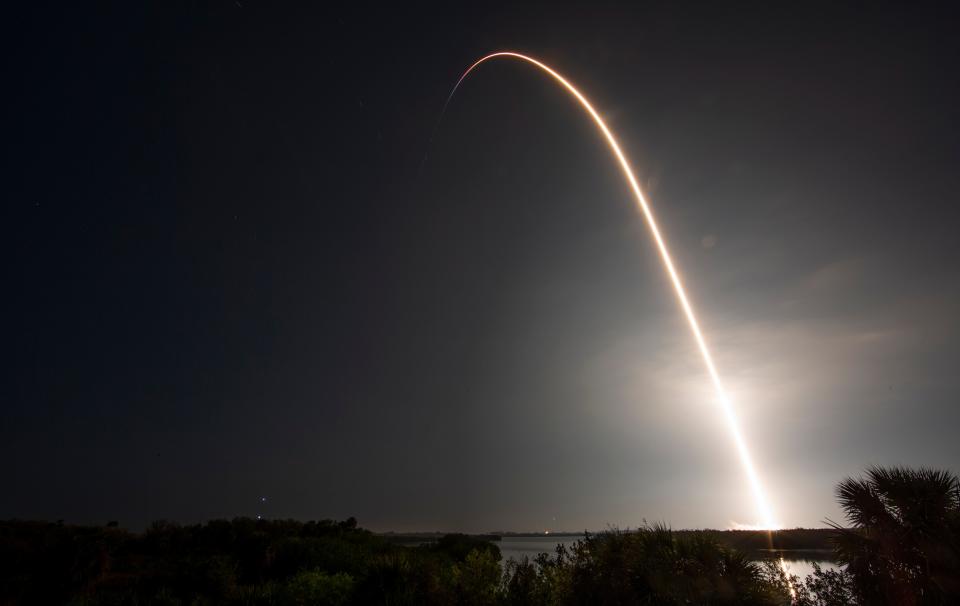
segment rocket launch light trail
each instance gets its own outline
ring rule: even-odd
[[[566,89],[580,104],[599,128],[621,168],[658,248],[662,261],[710,377],[738,456],[747,478],[762,525],[771,530],[778,527],[764,492],[758,475],[739,425],[738,419],[732,404],[727,395],[687,294],[650,207],[641,190],[629,162],[613,134],[587,98],[565,78],[550,67],[531,57],[513,52],[496,52],[480,58],[463,73],[451,92],[444,107],[448,104],[464,79],[481,64],[496,58],[509,58],[521,60],[540,68]]]

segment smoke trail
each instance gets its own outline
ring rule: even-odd
[[[604,136],[634,194],[638,205],[654,238],[663,263],[712,382],[736,451],[748,480],[755,504],[763,525],[769,529],[777,528],[776,523],[740,428],[738,419],[732,404],[727,396],[720,377],[685,290],[651,210],[640,188],[629,163],[613,134],[585,96],[560,74],[541,62],[528,56],[513,52],[496,52],[480,58],[465,71],[453,88],[444,105],[444,112],[464,79],[482,63],[495,58],[511,58],[524,61],[537,67],[548,74],[574,96],[583,108],[588,113]]]

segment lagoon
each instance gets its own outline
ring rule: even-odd
[[[500,549],[503,563],[511,559],[521,560],[524,556],[532,560],[540,553],[547,553],[553,557],[557,544],[563,544],[568,547],[572,546],[582,536],[560,535],[552,536],[544,535],[542,536],[506,536],[496,543]],[[784,559],[790,574],[796,575],[802,579],[813,572],[813,564],[817,564],[824,569],[835,569],[839,567],[832,559],[829,552],[818,553],[814,550],[805,550],[796,554],[789,552],[780,552]],[[757,553],[756,560],[765,559],[769,554]]]

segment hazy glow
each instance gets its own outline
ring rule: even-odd
[[[464,79],[477,67],[488,60],[501,57],[518,59],[536,66],[551,76],[576,98],[600,129],[619,164],[634,194],[638,205],[653,236],[678,300],[687,320],[711,379],[730,434],[732,438],[742,466],[747,476],[762,525],[768,529],[778,528],[762,487],[759,478],[740,428],[736,413],[727,395],[687,295],[650,208],[640,188],[627,159],[614,136],[588,100],[565,78],[548,66],[528,56],[513,52],[496,52],[481,58],[468,68],[460,78],[447,99],[448,103]]]

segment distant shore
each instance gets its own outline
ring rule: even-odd
[[[704,529],[673,530],[676,535],[708,535],[727,547],[743,551],[776,552],[788,552],[799,556],[808,551],[812,557],[832,552],[831,537],[836,534],[836,530],[829,528],[818,528],[814,529],[796,528],[778,530],[770,532],[762,530],[726,530]],[[545,540],[550,538],[567,539],[583,537],[587,534],[599,534],[607,531],[562,531],[554,532],[496,532],[475,534],[461,533],[475,539],[498,542],[505,538],[536,538]],[[449,533],[437,531],[429,532],[381,532],[376,534],[392,543],[401,544],[414,544],[435,541]],[[627,529],[620,532],[629,533],[633,530]]]

